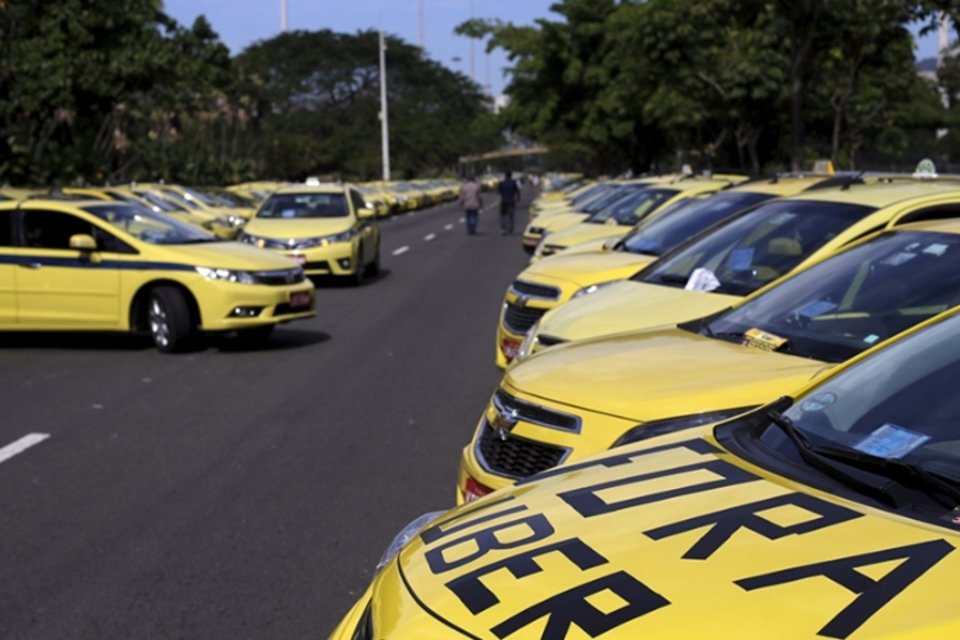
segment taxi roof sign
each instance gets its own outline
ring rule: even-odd
[[[813,168],[813,173],[821,175],[835,175],[836,171],[833,162],[828,159],[823,159],[815,161]]]
[[[919,162],[912,176],[917,179],[934,179],[938,177],[935,164],[931,159],[925,158]]]

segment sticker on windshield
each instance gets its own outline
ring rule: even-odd
[[[836,309],[838,305],[826,300],[816,300],[801,307],[794,312],[797,315],[801,317],[810,319]]]
[[[801,409],[805,412],[817,412],[825,410],[826,408],[835,403],[837,396],[831,392],[822,392],[804,401],[801,405]]]
[[[744,333],[744,338],[741,344],[744,346],[764,351],[774,351],[780,348],[789,342],[789,339],[764,331],[758,328],[751,328]]]
[[[932,243],[926,247],[923,251],[924,254],[932,255],[937,256],[942,256],[945,254],[949,247],[948,245],[940,243]]]
[[[880,336],[876,334],[870,334],[863,338],[863,342],[871,345],[877,342],[880,338]]]
[[[685,286],[685,290],[707,292],[712,291],[720,287],[721,283],[716,276],[711,270],[703,268],[697,268],[692,273]]]
[[[891,423],[886,423],[880,427],[854,445],[857,450],[877,457],[895,459],[902,458],[929,440],[930,436],[912,431]]]
[[[893,267],[898,267],[904,263],[912,260],[917,257],[917,254],[906,251],[902,251],[893,255],[880,261],[880,264],[884,264]]]
[[[740,248],[733,251],[730,256],[729,263],[730,269],[734,271],[746,271],[751,269],[755,248],[748,247],[746,248]]]

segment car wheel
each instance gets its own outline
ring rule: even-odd
[[[150,294],[147,311],[149,331],[155,345],[159,351],[166,353],[172,353],[183,349],[188,343],[194,331],[190,308],[182,292],[175,287],[167,286],[158,286]]]
[[[376,250],[375,258],[366,268],[366,275],[373,277],[378,276],[380,273],[381,268],[380,259],[380,247],[378,243]]]
[[[275,327],[273,324],[248,328],[247,329],[237,330],[237,337],[244,345],[253,346],[261,345],[267,341],[272,334]]]
[[[355,286],[359,286],[363,284],[365,276],[364,257],[362,243],[358,249],[355,268],[355,273],[350,278],[351,283]]]

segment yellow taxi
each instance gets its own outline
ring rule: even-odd
[[[119,199],[135,198],[139,202],[146,203],[154,212],[163,214],[193,225],[202,227],[222,239],[234,239],[237,234],[237,229],[227,217],[216,212],[195,206],[190,206],[182,200],[158,188],[140,184],[132,184],[124,186],[112,187],[109,191],[118,195]]]
[[[783,176],[768,180],[752,182],[714,194],[680,201],[662,212],[639,223],[631,232],[607,244],[603,239],[570,248],[561,253],[533,263],[518,275],[506,292],[498,325],[496,363],[502,369],[516,356],[527,333],[543,314],[573,298],[590,294],[609,284],[632,276],[651,263],[660,255],[714,224],[763,201],[798,193],[823,182],[826,178],[822,176]]]
[[[330,640],[539,639],[760,639],[939,640],[960,634],[960,614],[953,585],[960,568],[960,396],[953,390],[960,373],[960,319],[955,314],[862,359],[831,376],[733,421],[668,434],[540,474],[478,502],[444,513],[425,514],[403,529],[386,549],[369,586],[331,635]]]
[[[130,331],[149,334],[160,351],[175,352],[189,345],[198,332],[237,332],[245,339],[262,340],[276,324],[314,316],[314,288],[299,265],[284,257],[233,242],[221,242],[208,233],[135,204],[116,201],[47,199],[39,197],[17,202],[0,202],[0,331]]]
[[[576,199],[602,184],[592,180],[579,180],[558,190],[542,193],[535,198],[529,206],[528,214],[531,219],[541,215],[542,212],[549,209],[569,207],[570,203]]]
[[[545,232],[533,255],[532,261],[557,254],[577,244],[621,236],[639,223],[691,198],[699,198],[731,187],[735,182],[719,179],[685,179],[681,181],[666,183],[653,183],[641,192],[632,194],[585,218],[566,228],[553,227]]]
[[[673,327],[620,334],[547,349],[510,367],[479,423],[472,441],[463,451],[457,497],[463,501],[560,463],[573,462],[594,453],[659,433],[716,420],[769,401],[912,326],[960,303],[960,218],[911,224],[873,235],[844,251],[711,317]]]
[[[312,183],[308,185],[286,187],[278,190],[263,203],[253,219],[245,226],[239,237],[241,242],[280,252],[298,261],[310,276],[330,275],[348,278],[355,284],[361,284],[366,276],[376,276],[380,269],[380,233],[373,211],[367,207],[362,194],[352,185]]]
[[[207,216],[211,216],[219,222],[226,221],[232,231],[231,237],[236,237],[239,229],[244,226],[254,213],[255,207],[238,204],[232,201],[226,201],[204,192],[200,189],[176,184],[155,184],[153,185],[143,185],[164,194],[178,203],[184,205],[194,213]]]
[[[590,295],[574,299],[547,312],[528,333],[525,353],[567,341],[678,323],[721,311],[750,293],[799,268],[814,264],[854,241],[880,229],[893,227],[910,221],[960,215],[960,183],[948,179],[937,182],[907,179],[820,189],[770,201],[723,222],[669,252],[628,280],[618,281]]]

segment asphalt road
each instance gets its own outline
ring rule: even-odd
[[[228,338],[217,338],[195,353],[172,356],[156,353],[148,342],[126,336],[0,335],[0,452],[19,442],[23,451],[0,460],[0,639],[324,639],[366,585],[382,551],[400,528],[422,512],[452,507],[458,458],[501,374],[493,366],[495,325],[504,290],[527,262],[518,236],[500,237],[493,206],[481,215],[479,236],[468,237],[454,205],[446,205],[382,222],[384,274],[358,288],[320,282],[317,318],[279,327],[266,347],[247,351]],[[31,434],[49,435],[40,442],[22,439]],[[520,208],[516,231],[526,219]]]

